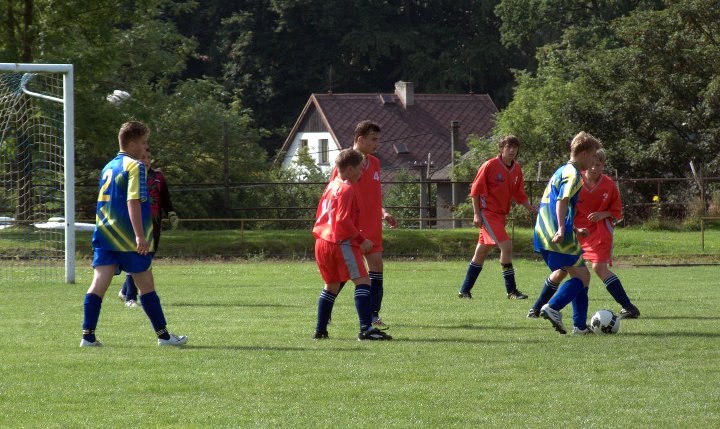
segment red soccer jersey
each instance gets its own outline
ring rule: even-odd
[[[480,197],[480,206],[482,209],[505,215],[510,211],[512,199],[519,204],[524,204],[528,199],[524,190],[524,184],[521,167],[516,161],[509,168],[505,165],[499,156],[487,161],[480,167],[473,182],[470,195],[471,197],[476,196]]]
[[[319,239],[338,244],[345,241],[351,240],[353,246],[358,246],[364,239],[359,230],[359,222],[361,214],[360,205],[355,187],[348,182],[342,180],[338,177],[330,181],[326,188],[317,208],[316,219],[312,234]]]
[[[357,189],[361,205],[360,228],[364,236],[373,242],[373,251],[381,246],[382,238],[382,193],[380,177],[380,162],[378,158],[369,154],[365,156],[361,179],[352,186]],[[331,179],[337,178],[337,169],[333,168]]]
[[[587,228],[589,232],[589,237],[593,238],[592,242],[612,243],[613,228],[612,219],[618,220],[622,218],[622,206],[620,196],[617,188],[613,180],[608,175],[602,175],[594,186],[591,189],[588,184],[584,183],[580,191],[576,207],[577,212],[574,221],[574,225],[578,228]],[[593,222],[588,219],[588,215],[594,212],[600,212],[603,211],[609,211],[612,218],[606,218],[598,222]]]

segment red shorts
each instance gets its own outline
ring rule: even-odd
[[[364,262],[361,250],[357,247],[353,247],[349,243],[345,244],[336,244],[320,239],[316,239],[315,248],[315,258],[323,280],[327,284],[344,282],[349,280],[367,276],[368,274]]]
[[[591,234],[587,237],[578,237],[578,240],[583,250],[583,259],[590,262],[597,263],[607,263],[612,267],[612,240],[608,240],[607,237],[604,237],[600,234]]]
[[[495,245],[499,242],[508,241],[509,237],[505,229],[506,215],[500,214],[486,210],[481,210],[480,217],[481,215],[482,224],[479,236],[478,243],[486,245]]]

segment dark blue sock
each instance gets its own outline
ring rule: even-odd
[[[354,300],[360,323],[360,330],[364,331],[370,328],[372,323],[372,313],[370,293],[370,285],[364,284],[355,286]]]
[[[158,337],[165,339],[169,339],[169,334],[166,328],[166,322],[159,297],[155,291],[142,295],[141,299],[143,309],[148,317]]]
[[[316,331],[321,332],[326,332],[327,330],[328,321],[330,320],[335,299],[337,295],[335,295],[328,291],[323,289],[320,294],[318,302],[318,307],[317,320]]]
[[[102,304],[102,298],[95,294],[87,293],[84,300],[84,319],[82,327],[83,329],[83,337],[86,341],[95,342],[96,338],[94,332],[96,328]]]
[[[126,297],[126,301],[133,300],[137,301],[137,295],[138,291],[131,274],[127,274],[125,281],[123,285],[123,293]]]
[[[370,286],[372,315],[374,318],[379,317],[379,314],[381,307],[383,295],[383,272],[368,272],[371,282]]]
[[[502,273],[504,280],[507,293],[511,293],[517,289],[515,279],[515,274],[514,269],[512,263],[507,264],[502,264]]]
[[[550,307],[556,310],[561,310],[571,302],[575,297],[584,287],[582,281],[577,278],[571,278],[562,284],[548,303]]]
[[[624,308],[632,308],[631,301],[627,295],[620,281],[616,275],[612,274],[612,275],[604,280],[604,283],[607,290],[615,300],[618,303]]]
[[[579,329],[583,330],[587,328],[587,316],[589,303],[588,294],[588,288],[583,287],[572,301],[573,317],[573,325]]]
[[[469,265],[467,270],[465,279],[459,292],[465,293],[470,292],[474,285],[479,275],[482,270],[483,266],[482,264],[477,264],[471,261]]]
[[[557,291],[558,285],[550,280],[548,277],[545,282],[542,290],[537,300],[532,308],[539,311],[543,305],[547,304],[553,296]]]

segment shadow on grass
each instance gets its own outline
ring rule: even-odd
[[[645,332],[623,333],[619,335],[626,336],[649,337],[661,338],[668,337],[707,338],[720,338],[720,333],[712,333],[690,332],[664,332]]]
[[[720,317],[700,316],[641,316],[641,320],[701,320],[716,321],[720,321]]]
[[[182,349],[203,350],[224,350],[247,351],[264,351],[303,352],[327,351],[350,352],[364,351],[362,348],[340,348],[334,347],[326,348],[316,347],[312,348],[279,346],[252,346],[230,345],[183,345]]]
[[[401,324],[393,324],[393,327],[402,327],[418,329],[435,329],[480,330],[498,330],[515,331],[538,330],[543,330],[552,329],[548,323],[541,324],[523,326],[511,326],[495,325],[491,326],[473,325],[466,324],[462,325],[423,325]]]
[[[234,303],[172,303],[168,304],[163,304],[163,306],[180,307],[237,307],[260,308],[282,308],[301,307],[300,305],[282,304],[256,304]]]
[[[486,340],[462,338],[399,338],[395,337],[389,342],[392,343],[396,342],[407,343],[453,343],[460,344],[458,343],[469,344],[506,344],[510,342],[515,342],[517,341],[490,340]],[[535,340],[522,339],[522,343],[544,343],[547,341],[539,337],[539,339]]]

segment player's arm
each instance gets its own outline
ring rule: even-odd
[[[480,199],[481,197],[477,195],[472,195],[471,199],[473,206],[473,225],[478,228],[482,225],[481,214],[481,209],[482,211]]]
[[[148,252],[148,243],[145,237],[144,228],[142,222],[142,211],[140,201],[137,199],[127,200],[127,205],[131,223],[135,234],[137,248],[136,249],[137,253],[145,256]]]
[[[567,215],[569,201],[568,197],[563,199],[558,199],[556,205],[556,213],[558,229],[554,236],[552,240],[553,243],[558,243],[563,241],[566,232],[565,229],[565,219]]]
[[[397,224],[397,220],[383,207],[381,207],[381,211],[382,219],[383,220],[388,223],[388,225],[392,228],[396,228]]]
[[[531,205],[527,196],[524,189],[524,181],[522,173],[519,176],[518,182],[513,198],[517,203],[525,207],[527,211],[531,214],[537,213],[537,208]]]

